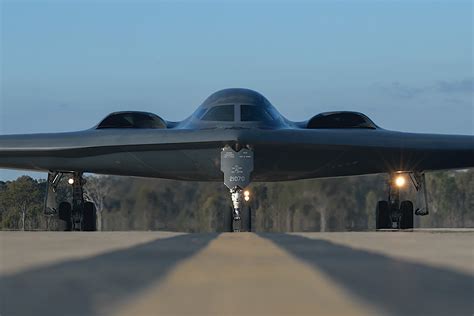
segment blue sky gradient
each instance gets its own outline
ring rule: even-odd
[[[1,5],[1,75],[0,134],[72,131],[92,127],[109,112],[120,110],[148,110],[170,120],[184,120],[211,92],[228,87],[247,87],[261,92],[290,120],[304,120],[322,111],[335,110],[354,110],[364,112],[383,128],[406,131],[463,134],[474,134],[473,1],[160,1],[3,1]],[[0,180],[18,174],[0,170]]]

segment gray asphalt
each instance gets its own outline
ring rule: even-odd
[[[453,231],[269,234],[240,233],[236,234],[182,234],[159,232],[116,232],[94,233],[29,232],[0,232],[0,315],[264,315],[474,315],[474,234],[473,230]]]

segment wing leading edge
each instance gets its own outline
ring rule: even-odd
[[[10,168],[43,171],[53,170],[62,171],[78,171],[107,174],[170,178],[186,180],[221,181],[220,162],[220,149],[226,145],[249,145],[255,152],[254,181],[276,181],[400,171],[423,171],[474,167],[474,136],[466,136],[403,133],[383,130],[349,129],[278,129],[274,130],[225,128],[196,130],[188,129],[140,129],[136,130],[124,129],[91,130],[72,133],[0,136],[0,168]]]

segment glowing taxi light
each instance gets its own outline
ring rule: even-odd
[[[248,191],[244,191],[244,200],[248,202],[250,199],[250,192]]]
[[[73,178],[69,178],[71,179],[68,179],[68,183],[71,185],[75,184],[74,183],[74,179]]]
[[[395,182],[396,186],[401,187],[403,187],[404,186],[406,182],[405,177],[401,176],[397,176],[395,180]]]

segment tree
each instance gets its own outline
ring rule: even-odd
[[[38,216],[41,212],[43,201],[42,202],[43,196],[38,181],[27,176],[23,176],[14,181],[7,182],[6,189],[2,191],[2,197],[1,195],[2,204],[6,205],[6,214],[7,224],[9,228],[17,228],[22,230],[26,229],[27,218],[30,216],[30,222],[37,221]]]
[[[97,217],[97,230],[102,231],[102,218],[103,212],[105,208],[105,202],[111,191],[114,182],[112,178],[107,176],[89,176],[85,178],[86,182],[84,186],[84,194],[86,199],[95,204]]]
[[[88,176],[85,188],[85,198],[96,204],[99,230],[126,230],[135,229],[183,231],[191,232],[218,231],[228,229],[223,219],[230,211],[231,204],[228,190],[222,183],[190,182],[169,180],[107,176]],[[250,186],[252,211],[256,216],[254,226],[257,231],[318,231],[363,230],[374,227],[374,221],[376,202],[387,197],[387,193],[384,187],[385,174],[331,179],[317,179],[278,183],[254,183]],[[430,210],[430,216],[417,217],[419,227],[474,227],[474,168],[464,171],[448,171],[430,172],[427,176]],[[37,181],[27,177],[21,177],[14,181],[0,182],[0,226],[7,229],[49,228],[47,220],[54,221],[54,218],[45,218],[42,214],[46,184],[41,180]],[[58,202],[72,200],[71,187],[64,178],[58,188]],[[415,190],[407,189],[402,192],[402,199],[414,200]],[[419,207],[424,201],[416,201],[415,206]]]

